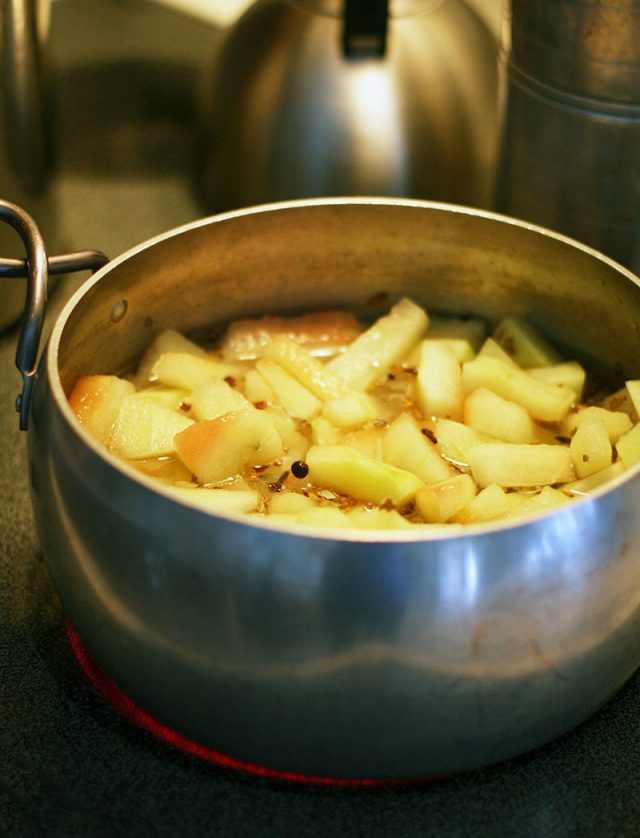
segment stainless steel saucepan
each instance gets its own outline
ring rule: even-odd
[[[640,281],[630,273],[597,252],[550,231],[487,212],[412,200],[348,198],[289,202],[241,210],[194,222],[144,243],[105,265],[71,298],[54,325],[36,374],[32,362],[46,257],[38,259],[41,242],[32,249],[32,316],[26,318],[19,361],[28,384],[35,380],[28,435],[33,503],[45,558],[67,614],[95,661],[140,707],[182,735],[232,757],[278,770],[319,777],[393,779],[465,771],[519,754],[543,744],[588,718],[629,678],[640,662],[640,473],[635,468],[593,496],[532,519],[485,525],[432,537],[405,531],[377,533],[292,529],[232,515],[214,515],[184,504],[98,446],[79,424],[65,399],[76,377],[88,373],[123,373],[158,331],[171,326],[198,338],[211,335],[216,326],[241,316],[339,306],[367,312],[375,295],[409,295],[433,310],[472,312],[494,319],[509,314],[525,315],[548,335],[611,378],[640,377]],[[13,222],[28,237],[30,225]]]

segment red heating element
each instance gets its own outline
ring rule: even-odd
[[[67,620],[65,625],[70,644],[81,668],[91,683],[106,700],[123,716],[155,737],[174,747],[195,757],[215,764],[223,768],[247,773],[272,780],[328,786],[355,787],[363,788],[396,785],[405,785],[422,781],[401,779],[349,779],[307,775],[273,769],[231,757],[193,741],[166,726],[135,704],[105,672],[93,660],[71,623]]]

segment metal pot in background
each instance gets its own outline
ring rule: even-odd
[[[506,9],[502,67],[504,98],[496,207],[503,212],[557,229],[588,243],[635,271],[640,270],[640,2],[636,0],[615,4],[598,0],[512,0]]]
[[[207,212],[283,199],[335,195],[368,194],[430,198],[486,207],[491,203],[495,159],[497,94],[497,40],[475,11],[459,0],[357,0],[257,0],[218,40],[204,76],[200,100],[195,189]]]
[[[56,246],[56,216],[53,197],[48,188],[51,160],[49,108],[45,67],[50,11],[50,0],[7,0],[0,4],[0,56],[2,71],[0,82],[0,191],[4,197],[24,207],[37,217],[45,236]],[[3,279],[0,285],[0,330],[8,327],[18,319],[24,309],[25,293],[24,281],[20,279]],[[20,239],[9,227],[0,226],[0,252],[5,256],[18,258],[24,255],[24,247]]]

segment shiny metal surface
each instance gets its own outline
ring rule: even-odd
[[[620,2],[597,0],[512,0],[504,6],[509,19],[507,29],[512,63],[523,73],[559,90],[578,95],[616,102],[639,103],[640,97],[640,0],[624,0]]]
[[[503,92],[496,206],[499,211],[556,229],[589,244],[637,272],[640,268],[640,2],[609,3],[586,0],[546,0],[534,3],[523,0],[512,0],[505,15],[505,43],[501,70]]]
[[[372,293],[410,294],[432,308],[499,315],[525,313],[551,336],[587,355],[597,347],[602,370],[639,376],[640,288],[638,280],[612,262],[557,235],[485,213],[423,203],[361,199],[294,203],[232,213],[189,225],[151,240],[107,265],[71,299],[55,325],[39,372],[29,430],[29,452],[34,509],[47,564],[65,609],[96,661],[140,706],[182,734],[236,758],[290,772],[337,777],[412,777],[471,769],[536,747],[586,719],[622,685],[640,663],[640,519],[640,481],[637,469],[598,496],[520,524],[469,529],[464,536],[425,538],[411,534],[353,534],[290,530],[249,523],[246,518],[217,517],[180,504],[96,447],[76,422],[63,396],[80,373],[124,371],[157,329],[171,325],[203,337],[217,324],[238,315],[336,304],[365,310]],[[110,313],[125,298],[127,316],[115,322]]]
[[[37,215],[42,230],[55,246],[56,222],[54,201],[48,189],[51,166],[50,106],[47,87],[47,46],[50,10],[50,0],[4,0],[0,5],[0,46],[2,62],[2,72],[0,83],[0,195]],[[21,315],[25,302],[24,283],[17,280],[0,281],[0,331],[11,324]],[[16,257],[25,255],[18,236],[3,227],[0,231],[0,255]]]
[[[495,38],[478,15],[460,0],[424,3],[424,14],[389,17],[385,57],[349,60],[341,53],[342,19],[309,11],[309,7],[324,9],[324,3],[305,1],[304,8],[284,0],[258,0],[217,42],[202,78],[194,185],[205,209],[214,212],[281,199],[360,194],[425,198],[488,207],[492,201],[497,131],[497,47]]]

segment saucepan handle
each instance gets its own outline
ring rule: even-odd
[[[26,259],[0,259],[0,279],[27,276],[25,308],[19,331],[16,355],[16,365],[23,379],[23,388],[16,400],[16,409],[20,416],[20,429],[27,430],[30,400],[36,376],[38,355],[46,308],[48,275],[88,270],[94,272],[109,261],[106,255],[98,251],[85,251],[61,255],[48,258],[43,237],[35,221],[26,211],[14,204],[0,200],[0,220],[12,226],[22,239],[26,254]]]

